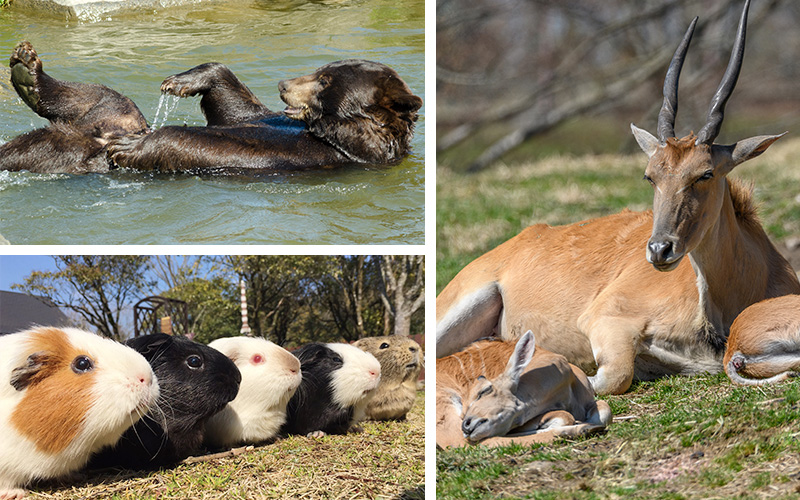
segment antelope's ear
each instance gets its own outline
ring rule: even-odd
[[[731,159],[734,166],[756,157],[763,153],[771,145],[777,140],[789,132],[785,132],[778,135],[766,135],[753,137],[739,141],[731,146],[727,146],[731,149]]]
[[[513,387],[517,386],[520,378],[525,369],[532,358],[535,351],[535,337],[531,330],[528,330],[518,341],[511,357],[508,362],[505,373],[511,380]]]
[[[660,143],[658,139],[648,132],[635,126],[635,125],[631,123],[631,130],[638,144],[642,150],[648,157],[652,157]]]

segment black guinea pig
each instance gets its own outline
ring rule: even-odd
[[[374,356],[348,344],[330,343],[332,344],[312,343],[292,352],[300,361],[302,377],[301,385],[287,405],[287,420],[281,429],[281,434],[297,434],[315,436],[330,434],[345,434],[351,426],[364,419],[366,404],[379,383],[381,371],[380,364]]]
[[[161,392],[156,404],[139,422],[125,432],[119,442],[113,447],[106,448],[93,457],[89,464],[90,468],[122,467],[133,469],[152,469],[175,464],[201,449],[206,421],[221,410],[236,397],[241,380],[241,374],[233,362],[220,352],[184,337],[154,334],[131,339],[125,343],[144,356],[151,365],[158,379]]]

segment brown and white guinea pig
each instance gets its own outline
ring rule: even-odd
[[[366,408],[366,415],[369,419],[380,420],[403,419],[414,404],[417,391],[417,380],[422,369],[421,350],[419,344],[409,337],[400,335],[369,337],[358,340],[353,345],[375,356],[381,364],[381,380],[378,387]]]
[[[34,479],[59,477],[84,466],[92,453],[113,443],[155,403],[159,393],[157,379],[146,359],[131,348],[82,330],[70,328],[37,327],[23,332],[0,336],[0,499],[21,498],[25,492],[19,488]]]
[[[245,337],[219,338],[208,345],[219,351],[234,362],[243,376],[238,396],[222,410],[210,419],[206,428],[206,442],[211,448],[229,447],[243,443],[258,443],[275,437],[286,419],[286,406],[302,381],[300,361],[285,349],[263,338]]]
[[[292,352],[301,361],[302,379],[301,385],[287,406],[287,420],[281,430],[281,434],[294,434],[318,436],[326,434],[344,434],[355,424],[364,419],[366,405],[380,381],[381,373],[380,364],[375,357],[351,345],[335,343],[312,343]]]
[[[91,468],[122,467],[133,469],[152,469],[175,464],[202,449],[207,421],[236,397],[240,387],[241,375],[235,364],[217,350],[184,337],[160,333],[129,339],[126,344],[144,356],[149,362],[158,378],[161,392],[156,405],[135,425],[125,432],[118,443],[101,451],[90,460]]]

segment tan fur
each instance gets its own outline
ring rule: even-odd
[[[91,389],[92,383],[85,380],[94,378],[94,372],[75,374],[68,366],[79,355],[84,354],[73,347],[64,333],[60,330],[53,328],[43,328],[32,333],[30,341],[31,349],[29,355],[35,354],[44,366],[32,379],[23,398],[11,416],[11,423],[17,430],[36,444],[37,449],[45,453],[56,454],[64,450],[81,431],[86,410],[92,403]]]
[[[737,318],[732,325],[723,364],[727,373],[733,382],[745,385],[759,385],[778,382],[796,375],[796,371],[800,369],[800,295],[788,295],[759,302],[745,309]]]
[[[516,340],[526,329],[534,329],[540,346],[562,355],[588,373],[597,372],[590,380],[599,394],[626,392],[633,379],[649,380],[665,375],[719,371],[730,324],[747,306],[766,298],[800,292],[800,285],[793,270],[773,246],[756,217],[749,189],[727,179],[726,174],[736,165],[759,154],[780,136],[761,136],[742,141],[733,146],[695,146],[691,136],[657,145],[657,139],[638,129],[653,141],[644,145],[653,146],[646,173],[655,185],[653,213],[630,211],[559,227],[534,225],[467,265],[437,297],[437,358],[450,354],[479,338],[494,335],[506,340]],[[648,241],[667,237],[673,244],[675,259],[669,262],[651,265]],[[700,179],[711,171],[711,178]]]
[[[374,420],[402,419],[413,406],[417,393],[417,380],[422,369],[421,348],[415,341],[405,336],[394,335],[388,336],[363,338],[355,342],[355,346],[375,356],[381,364],[381,381],[366,410],[367,417]]]
[[[513,443],[526,444],[551,441],[557,436],[575,436],[603,429],[611,420],[611,410],[604,401],[595,401],[593,392],[585,374],[561,356],[537,347],[521,376],[512,396],[498,388],[507,382],[509,360],[515,351],[515,343],[496,340],[482,340],[469,345],[465,350],[436,361],[436,443],[441,448],[465,446],[470,443],[462,431],[464,420],[469,417],[481,417],[489,420],[503,412],[513,412],[513,419],[523,418],[513,429],[518,435],[510,436],[506,431],[494,427],[494,421],[488,425],[494,429],[491,435],[480,440],[480,444],[486,446],[499,446]],[[495,390],[489,394],[477,396],[485,384],[495,385]]]

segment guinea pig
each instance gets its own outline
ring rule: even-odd
[[[375,420],[382,420],[403,419],[414,404],[417,392],[417,380],[422,369],[420,345],[407,336],[393,335],[391,336],[369,337],[358,340],[353,345],[375,356],[381,364],[381,379],[378,387],[366,408],[366,417]]]
[[[287,405],[287,420],[281,430],[281,434],[296,434],[316,436],[327,434],[344,434],[355,424],[364,419],[366,405],[380,381],[381,365],[374,356],[348,344],[330,343],[332,344],[312,343],[292,352],[300,360],[302,373],[302,384]]]
[[[206,444],[214,448],[229,447],[243,443],[258,443],[276,436],[286,419],[286,406],[302,381],[300,361],[286,350],[263,338],[243,337],[220,338],[208,344],[235,362],[242,375],[242,381],[238,396],[222,410],[210,419],[206,428]]]
[[[93,452],[113,443],[155,403],[159,394],[157,377],[144,357],[129,347],[86,331],[73,328],[36,327],[22,332],[0,336],[0,499],[21,498],[26,493],[20,488],[32,480],[59,477],[84,466]]]
[[[161,392],[156,405],[135,425],[125,433],[116,445],[105,449],[91,459],[91,468],[122,467],[133,469],[153,469],[174,464],[195,453],[202,448],[207,421],[237,396],[241,379],[240,372],[232,361],[215,349],[183,337],[160,333],[130,339],[125,343],[144,356],[149,362],[158,378]]]

